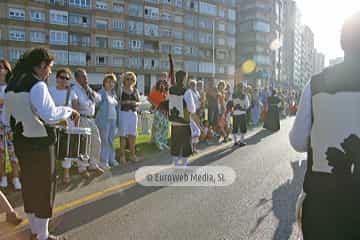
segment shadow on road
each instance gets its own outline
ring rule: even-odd
[[[266,129],[263,129],[261,130],[254,135],[247,139],[246,141],[248,145],[255,145],[262,141],[262,139],[263,139],[275,133],[277,133]]]
[[[299,196],[302,190],[302,185],[306,168],[306,161],[298,161],[290,163],[293,171],[293,178],[280,186],[272,192],[272,199],[261,199],[255,208],[260,208],[271,201],[273,207],[267,211],[267,212],[257,219],[256,224],[252,230],[251,229],[251,234],[254,234],[257,229],[269,214],[272,212],[278,221],[278,225],[275,232],[273,236],[273,240],[285,240],[290,239],[292,233],[294,223],[296,223],[296,218],[295,214],[296,210],[296,203]]]

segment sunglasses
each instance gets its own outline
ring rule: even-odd
[[[59,76],[59,78],[63,80],[68,80],[66,81],[70,80],[70,78],[65,76]]]

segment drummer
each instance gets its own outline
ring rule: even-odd
[[[91,128],[91,136],[90,157],[89,164],[90,162],[89,170],[95,172],[99,175],[103,174],[104,170],[97,165],[100,161],[100,155],[101,143],[100,134],[97,126],[95,120],[95,105],[101,101],[101,96],[96,92],[90,88],[87,75],[86,70],[82,69],[78,69],[75,71],[75,75],[76,83],[72,87],[72,89],[78,97],[79,106],[78,107],[80,114],[81,114],[80,127],[87,128]],[[82,171],[86,170],[85,167],[80,170]]]
[[[70,80],[72,79],[72,75],[70,69],[66,68],[62,68],[57,71],[56,76],[56,86],[49,87],[49,92],[53,99],[56,106],[67,106],[71,107],[76,110],[80,109],[79,108],[79,104],[78,97],[75,92],[71,89],[70,84]],[[67,185],[70,181],[70,169],[72,164],[71,160],[67,159],[68,160],[63,160],[62,165],[64,169],[63,182]],[[88,178],[90,176],[88,171],[80,164],[78,164],[79,172],[84,178]],[[69,125],[70,127],[74,127],[75,123],[70,120]]]
[[[51,125],[60,124],[66,125],[67,119],[71,117],[78,123],[80,117],[77,111],[67,107],[56,107],[49,93],[46,82],[50,74],[54,59],[45,48],[35,48],[27,52],[20,58],[16,64],[12,75],[7,78],[9,84],[6,90],[5,99],[5,105],[11,116],[11,127],[14,133],[14,140],[15,152],[18,157],[20,165],[22,171],[21,178],[23,186],[22,191],[24,206],[24,210],[29,220],[32,235],[30,239],[45,240],[55,240],[61,238],[50,235],[48,229],[49,221],[52,216],[56,189],[55,146],[56,137],[55,132],[55,128]]]

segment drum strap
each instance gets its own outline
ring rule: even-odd
[[[69,101],[71,89],[70,86],[68,89],[67,87],[67,92],[65,102],[65,106],[69,106]]]

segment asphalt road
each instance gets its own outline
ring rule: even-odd
[[[71,240],[120,240],[238,240],[242,239],[277,240],[296,239],[297,231],[295,224],[295,207],[297,197],[300,193],[306,163],[304,154],[300,154],[291,149],[287,136],[294,118],[283,120],[280,132],[273,133],[263,130],[250,138],[246,147],[234,149],[230,148],[199,160],[193,165],[221,165],[233,168],[236,173],[236,180],[232,185],[225,187],[145,187],[138,185],[125,190],[113,193],[109,196],[67,212],[60,217],[56,231],[59,235],[63,233]]]

